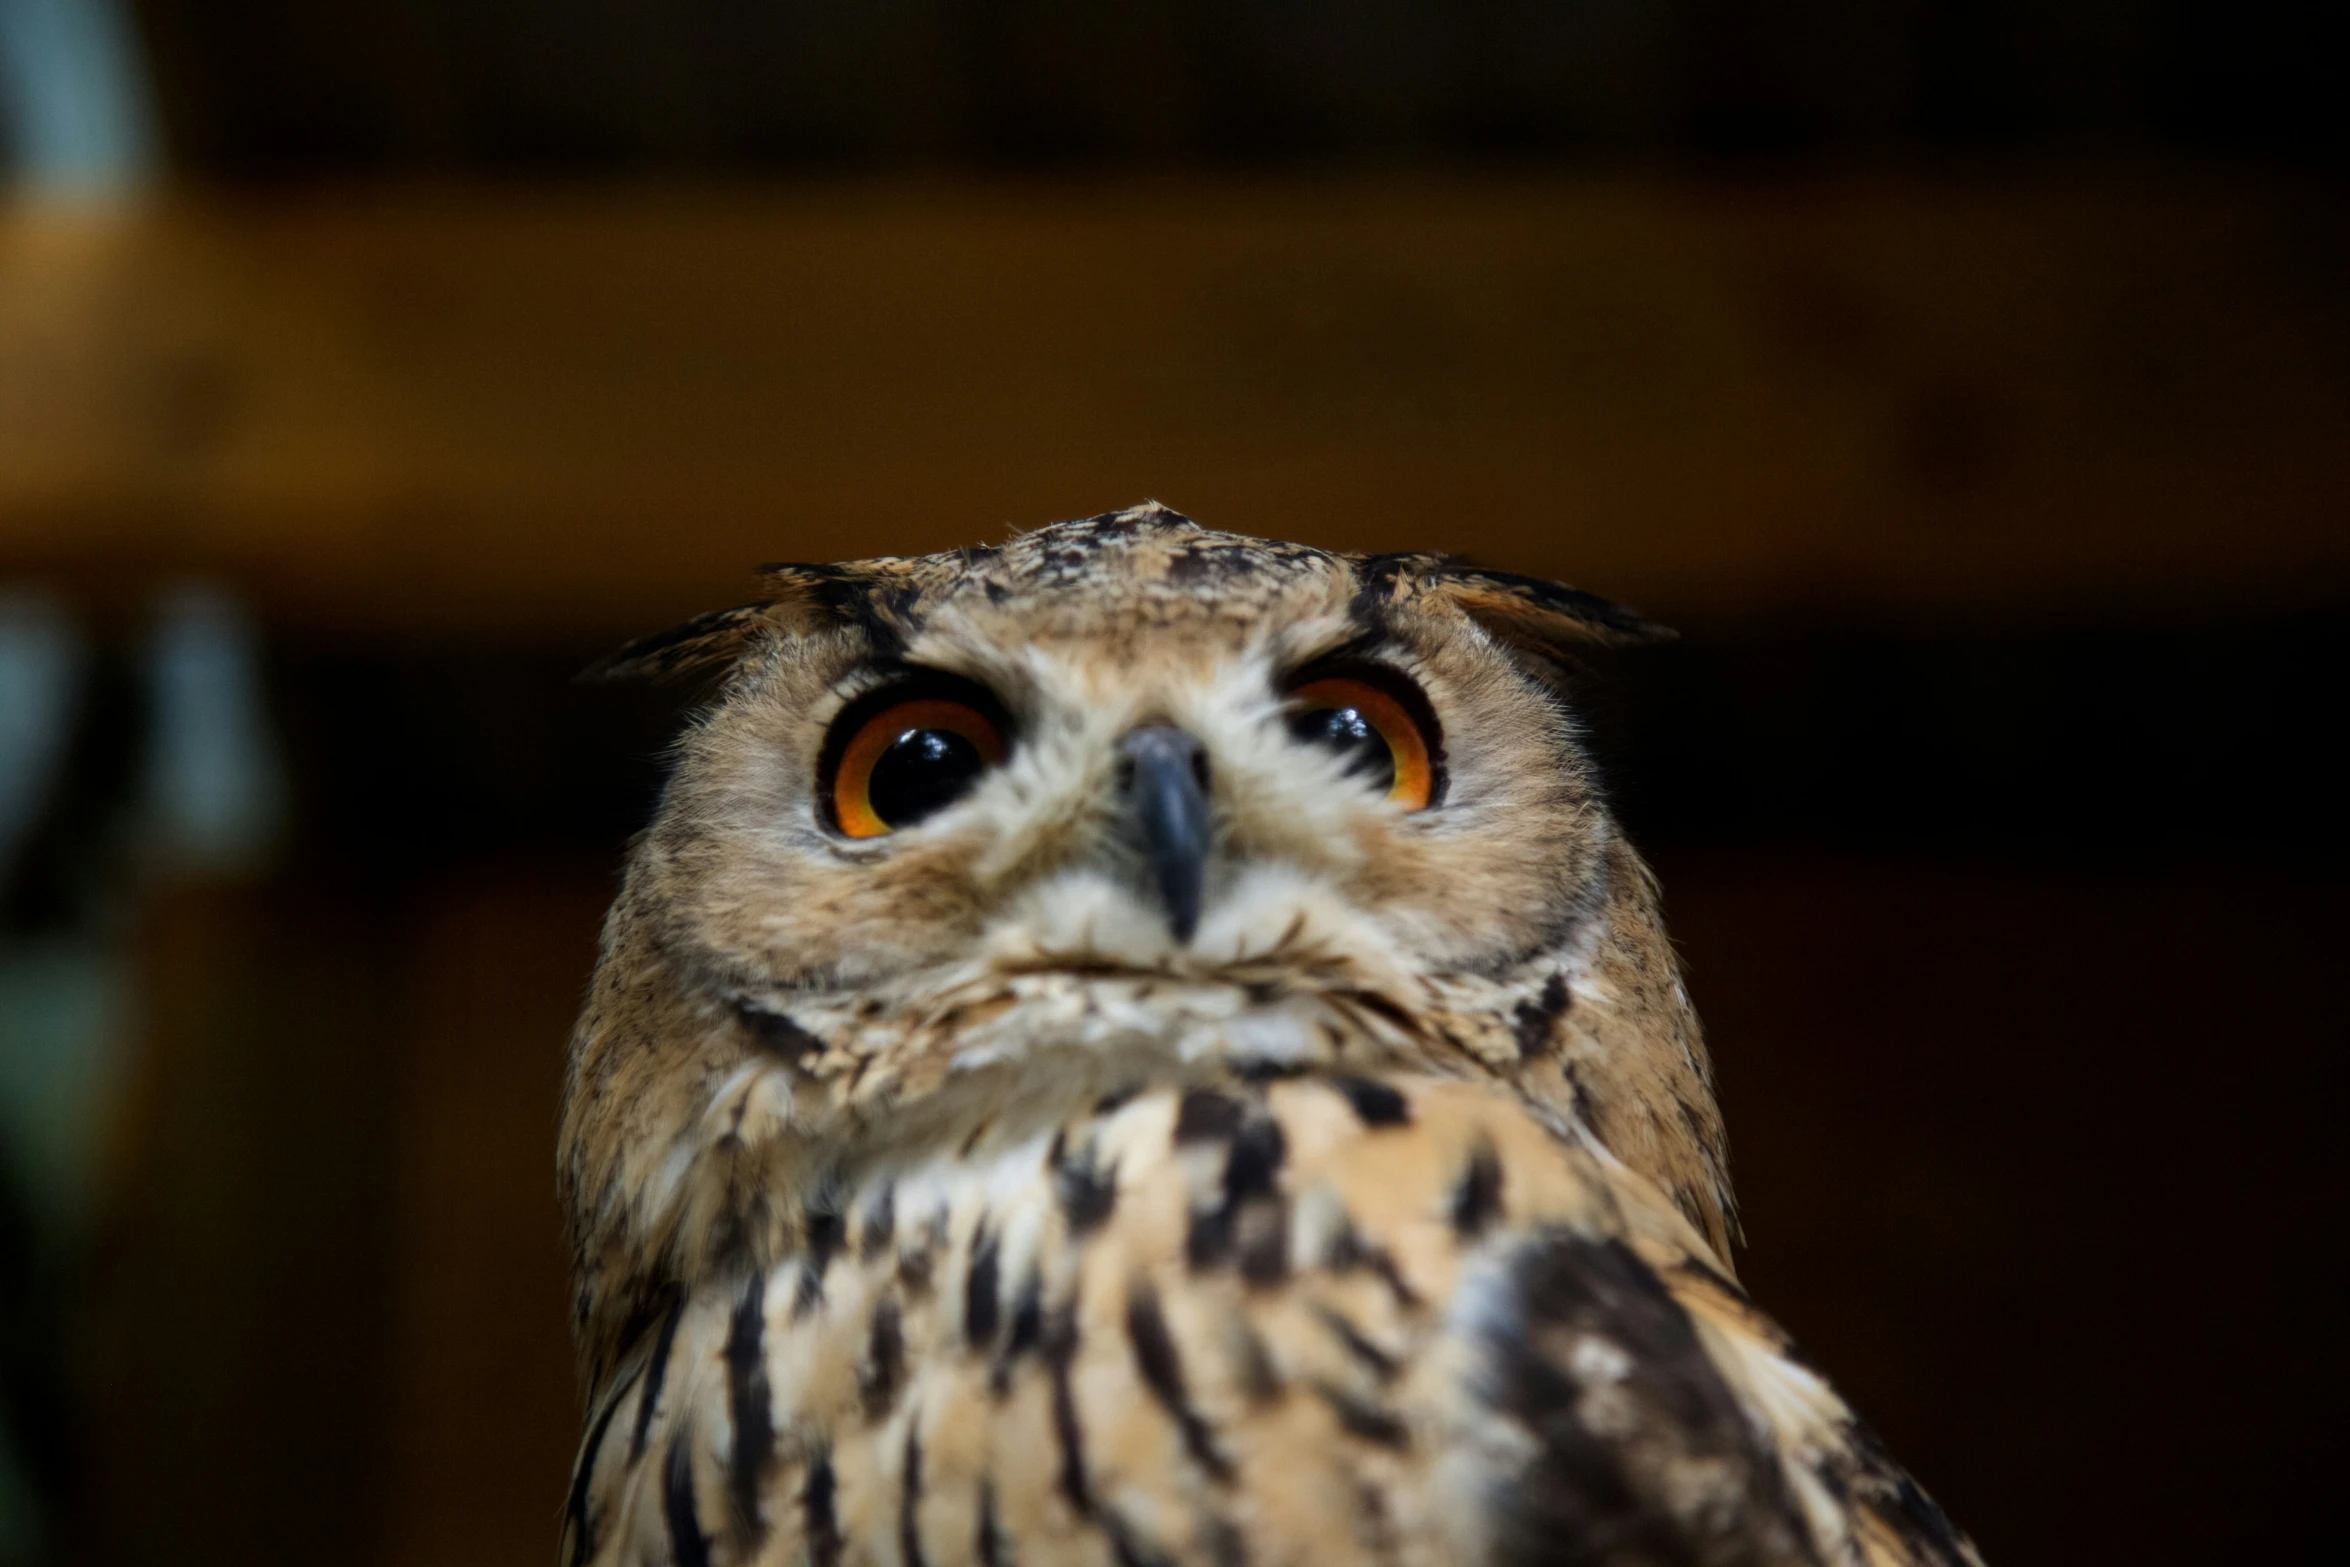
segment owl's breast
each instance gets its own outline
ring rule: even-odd
[[[1489,1086],[1412,1076],[1308,1075],[1145,1090],[1017,1135],[1006,1128],[968,1148],[879,1155],[797,1216],[794,1254],[685,1290],[644,1330],[599,1391],[568,1512],[574,1562],[1350,1562],[1859,1560],[1863,1543],[1892,1560],[1967,1561],[1966,1547],[1881,1459],[1826,1387],[1785,1352],[1784,1340],[1700,1260],[1703,1245],[1654,1190],[1595,1147],[1558,1138]]]
[[[1401,1070],[1450,1075],[1493,1064],[1492,1037],[1507,1031],[1439,1008],[1430,989],[1409,982],[1368,985],[1349,969],[1304,970],[1269,964],[1255,972],[1206,976],[1099,968],[988,969],[960,983],[930,988],[917,1005],[876,1005],[870,996],[796,1000],[789,1013],[805,1048],[790,1062],[799,1128],[818,1128],[811,1156],[854,1164],[1006,1144],[1143,1089],[1222,1079]]]

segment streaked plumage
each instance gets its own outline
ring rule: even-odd
[[[1217,533],[1148,506],[957,555],[772,570],[770,599],[627,650],[622,667],[724,669],[614,908],[568,1079],[562,1161],[591,1408],[567,1522],[566,1560],[622,1562],[1963,1562],[1974,1553],[1731,1281],[1732,1205],[1708,1069],[1644,867],[1610,821],[1578,742],[1558,663],[1581,645],[1649,634],[1637,617],[1584,595],[1427,556],[1352,557]],[[1005,755],[920,824],[865,838],[823,804],[845,726],[911,669],[960,683],[1012,733]],[[1425,704],[1442,782],[1424,810],[1298,737],[1293,691],[1336,668]],[[1194,742],[1205,836],[1139,819],[1137,766],[1192,790],[1137,734]],[[1167,833],[1191,846],[1196,914],[1168,869]]]

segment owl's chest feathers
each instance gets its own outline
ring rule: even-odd
[[[1416,980],[1408,991],[1303,987],[1295,975],[1252,982],[1065,970],[993,973],[939,989],[925,1006],[890,1009],[867,997],[801,998],[784,1013],[796,1051],[754,1050],[718,1079],[685,1138],[695,1149],[682,1190],[671,1261],[686,1277],[781,1261],[806,1244],[807,1210],[842,1211],[882,1173],[942,1160],[987,1162],[1148,1091],[1265,1080],[1395,1073],[1492,1081],[1561,1137],[1595,1134],[1588,1095],[1571,1086],[1567,1057],[1592,1051],[1573,1012],[1575,991],[1593,992],[1589,977],[1558,968],[1505,985],[1482,979]]]
[[[1729,1202],[1716,1113],[1667,947],[1643,940],[1645,924],[1602,917],[1575,944],[1507,975],[1411,971],[1390,952],[1268,935],[1261,960],[1150,969],[1047,953],[996,953],[965,968],[836,991],[754,990],[693,969],[656,943],[639,949],[652,963],[609,962],[603,979],[616,1000],[586,1018],[574,1109],[574,1216],[591,1357],[610,1354],[623,1319],[670,1291],[790,1262],[867,1188],[875,1172],[942,1158],[990,1158],[1147,1091],[1275,1080],[1404,1074],[1480,1082],[1562,1140],[1588,1136],[1659,1186],[1726,1264]],[[650,1034],[698,1040],[702,1069],[645,1081],[629,1040]]]
[[[874,1162],[996,1145],[1150,1088],[1217,1080],[1396,1069],[1456,1075],[1494,1046],[1464,1022],[1458,1030],[1429,1026],[1434,1014],[1367,989],[1301,989],[1293,982],[1204,982],[1171,976],[1035,971],[988,974],[941,990],[923,1005],[892,1009],[855,997],[800,999],[785,1012],[797,1053],[755,1052],[715,1085],[702,1125],[720,1130],[713,1143],[786,1138],[798,1148],[808,1176],[830,1177]]]
[[[1645,1182],[1580,1133],[1561,1138],[1485,1082],[1330,1072],[1180,1089],[1163,1084],[1050,1124],[990,1123],[968,1147],[918,1143],[871,1153],[825,1200],[800,1209],[792,1254],[718,1265],[651,1314],[600,1383],[570,1507],[575,1560],[890,1560],[875,1541],[899,1541],[899,1560],[1002,1561],[998,1532],[1040,1559],[1218,1561],[1345,1561],[1553,1560],[1560,1529],[1605,1542],[1634,1527],[1667,1542],[1654,1559],[1858,1562],[1850,1552],[1798,1548],[1813,1521],[1784,1490],[1779,1451],[1805,1463],[1842,1463],[1844,1411],[1703,1259],[1703,1245]],[[1607,1479],[1554,1517],[1542,1511],[1545,1466]]]

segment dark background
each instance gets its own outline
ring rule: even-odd
[[[1915,0],[1881,6],[1823,0],[1466,0],[1222,0],[1084,5],[1071,0],[888,0],[872,6],[749,0],[486,1],[146,0],[136,8],[153,46],[173,148],[191,168],[234,177],[410,172],[542,174],[877,169],[913,163],[1026,169],[1422,160],[1455,168],[1511,158],[1545,163],[1711,159],[1745,165],[1876,158],[2035,161],[2083,151],[2187,159],[2248,155],[2299,164],[2337,162],[2344,149],[2339,64],[2319,7],[2279,3]]]
[[[7,1193],[5,1407],[26,1562],[547,1560],[575,1423],[550,1165],[560,1052],[623,841],[646,814],[680,694],[576,686],[571,672],[622,637],[745,595],[755,561],[934,549],[1156,495],[1214,525],[1356,547],[1447,547],[1635,601],[1685,636],[1590,670],[1585,697],[1620,807],[1656,864],[1717,1058],[1749,1233],[1741,1271],[1996,1563],[2315,1558],[2339,1533],[2320,1463],[2339,1390],[2342,986],[2349,886],[2337,751],[2350,663],[2350,236],[2341,186],[2350,98],[2315,5],[1521,0],[1162,4],[144,0],[129,33],[160,151],[95,197],[43,190],[28,159],[0,229],[0,586],[35,593],[81,629],[72,739],[6,872],[6,952],[97,951],[129,997],[78,1216]],[[142,649],[174,583],[211,583],[250,633],[279,803],[265,847],[211,858],[158,851],[150,827],[161,703]]]

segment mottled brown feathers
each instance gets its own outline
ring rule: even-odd
[[[574,1563],[1830,1563],[1971,1562],[1973,1552],[1731,1280],[1734,1209],[1709,1067],[1645,866],[1614,826],[1551,666],[1586,647],[1658,635],[1636,615],[1586,594],[1429,555],[1352,556],[1212,531],[1151,505],[947,555],[768,568],[764,599],[622,649],[606,672],[722,671],[613,905],[567,1072],[560,1166],[589,1399],[564,1548]],[[822,799],[831,731],[913,679],[984,691],[1008,736],[1002,757],[916,826],[850,838]],[[1341,666],[1408,693],[1447,783],[1419,810],[1293,725],[1286,691]],[[1196,927],[1174,917],[1127,740],[1180,734],[1195,800]]]
[[[584,1448],[570,1527],[572,1559],[632,1560],[630,1524],[652,1544],[727,1561],[814,1559],[826,1516],[850,1528],[842,1560],[889,1560],[854,1532],[857,1519],[884,1522],[898,1560],[983,1561],[981,1519],[1024,1559],[1218,1561],[1237,1543],[1251,1561],[1871,1562],[1973,1559],[1961,1540],[1703,1257],[1703,1242],[1659,1207],[1653,1189],[1588,1141],[1558,1138],[1508,1102],[1459,1081],[1392,1077],[1374,1095],[1300,1078],[1147,1094],[1015,1146],[934,1162],[891,1190],[886,1242],[827,1257],[818,1306],[803,1310],[793,1265],[749,1273],[631,1351]],[[1116,1172],[1117,1225],[1076,1222],[1056,1196],[1055,1148]],[[1198,1248],[1189,1238],[1255,1200],[1282,1268],[1275,1280],[1254,1276],[1243,1247]],[[790,1507],[820,1462],[832,1513]],[[1793,1391],[1760,1386],[1750,1361],[1775,1358]],[[1833,1486],[1826,1527],[1799,1493]],[[1459,1222],[1463,1189],[1478,1189],[1482,1223]]]

